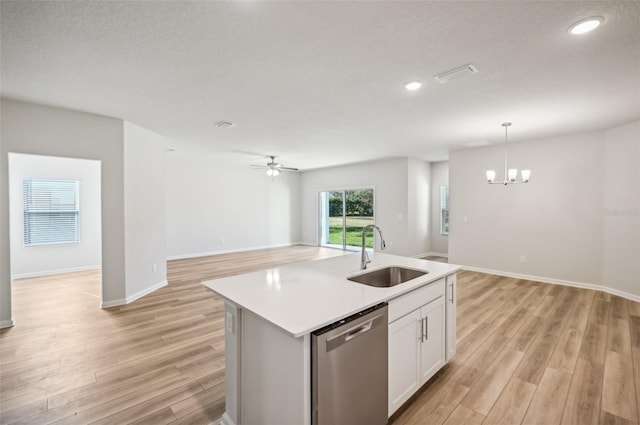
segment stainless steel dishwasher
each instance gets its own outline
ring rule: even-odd
[[[386,303],[382,303],[312,333],[312,425],[383,425],[387,423],[388,401],[388,307]]]

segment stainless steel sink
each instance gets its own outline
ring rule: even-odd
[[[370,286],[379,287],[389,287],[397,285],[427,274],[428,272],[411,269],[395,266],[391,266],[375,270],[347,278],[348,280]]]

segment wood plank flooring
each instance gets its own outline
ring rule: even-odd
[[[318,259],[343,254],[337,250],[298,246],[291,248],[258,251],[168,262],[169,285],[129,305],[105,310],[100,309],[100,273],[95,271],[20,280],[13,283],[13,310],[16,327],[0,331],[0,424],[6,424],[125,424],[129,423],[166,424],[205,424],[218,422],[224,410],[224,333],[222,300],[199,283],[204,280],[268,268],[292,262]]]
[[[100,275],[95,271],[20,280],[13,283],[13,308],[17,327],[0,331],[0,424],[217,424],[224,410],[224,349],[223,302],[199,283],[203,280],[267,268],[286,263],[341,255],[341,251],[300,246],[168,262],[169,285],[127,306],[103,310],[99,309]],[[528,424],[618,424],[639,425],[640,399],[640,304],[605,293],[463,271],[458,276],[458,352],[451,363],[441,370],[389,423],[394,425],[415,424]]]
[[[443,368],[414,398],[413,402],[405,406],[391,418],[394,425],[417,424],[527,424],[553,425],[622,424],[638,424],[640,407],[640,304],[602,292],[566,287],[470,272],[459,272],[458,281],[458,351],[452,362]],[[435,416],[423,408],[432,400],[441,398],[446,390],[448,397],[460,400],[458,405],[443,407],[451,414]],[[456,393],[449,392],[453,381],[458,384]]]

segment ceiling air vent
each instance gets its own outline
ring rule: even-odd
[[[467,64],[447,71],[442,73],[435,76],[434,77],[435,80],[442,84],[447,83],[450,79],[465,75],[469,73],[477,73],[479,70],[475,65],[471,64]]]

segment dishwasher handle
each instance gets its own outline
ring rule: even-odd
[[[349,329],[337,335],[332,337],[326,341],[326,351],[328,352],[370,331],[379,325],[383,318],[382,313],[372,318],[366,322]]]

